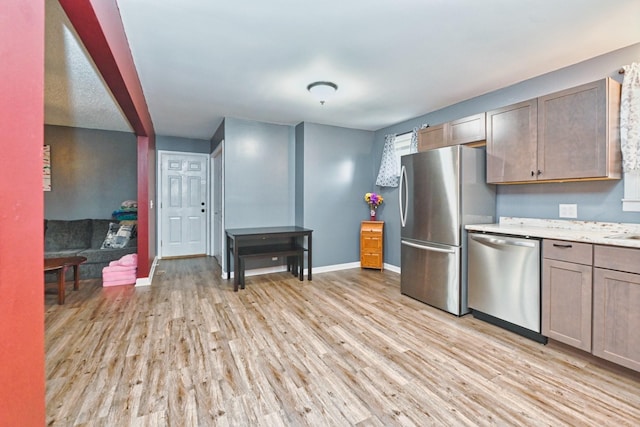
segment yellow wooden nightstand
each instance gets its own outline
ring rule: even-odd
[[[383,270],[384,257],[383,256],[383,233],[384,221],[361,221],[360,242],[360,254],[361,268],[373,268]]]

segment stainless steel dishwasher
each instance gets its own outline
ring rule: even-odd
[[[540,342],[546,343],[546,338],[541,335],[541,313],[540,252],[540,239],[476,233],[469,232],[468,237],[468,304],[476,318],[487,321]]]

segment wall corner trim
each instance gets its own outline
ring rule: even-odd
[[[153,261],[152,264],[151,271],[150,269],[149,277],[145,277],[137,278],[136,280],[135,287],[149,286],[153,283],[152,282],[156,267],[158,263],[158,257],[156,256]]]

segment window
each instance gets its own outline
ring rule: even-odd
[[[395,139],[395,150],[397,158],[398,170],[402,169],[401,168],[401,156],[411,154],[411,143],[413,132],[408,132],[403,134],[397,135]]]

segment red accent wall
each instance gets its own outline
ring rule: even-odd
[[[44,326],[43,222],[42,151],[44,132],[44,1],[2,0],[0,11],[0,136],[2,151],[0,158],[0,398],[0,426],[41,426],[45,425]]]
[[[148,137],[138,136],[138,200],[155,200],[155,177],[156,161],[155,148],[153,139],[150,141]],[[138,277],[146,277],[147,274],[141,275],[141,271],[149,272],[150,267],[156,254],[155,250],[151,251],[150,248],[155,249],[156,245],[156,210],[155,206],[151,207],[147,205],[146,209],[142,209],[139,203],[138,216],[138,227],[140,228],[155,231],[149,233],[148,238],[149,245],[142,250],[138,247],[139,266],[138,271]],[[141,269],[141,259],[147,261],[146,271]],[[147,179],[140,179],[143,174]],[[153,193],[153,198],[149,195]]]
[[[151,210],[150,201],[156,199],[155,182],[155,135],[150,115],[137,74],[117,5],[116,0],[59,0],[76,31],[135,132],[138,138],[138,277],[147,277],[156,254],[156,235],[155,206]]]

